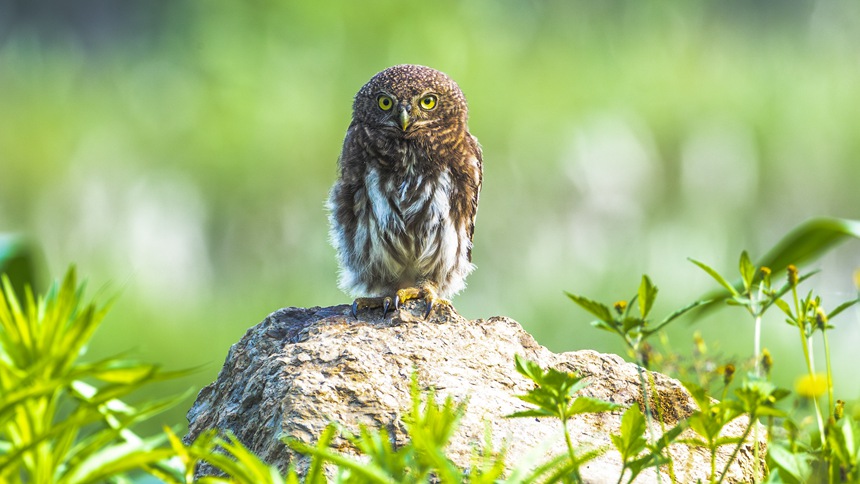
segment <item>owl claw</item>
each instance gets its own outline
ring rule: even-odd
[[[388,311],[392,303],[392,301],[391,297],[385,297],[383,300],[383,318],[384,318]],[[397,303],[395,299],[395,310],[397,307]]]
[[[434,299],[432,298],[425,298],[426,308],[423,315],[424,319],[427,319],[434,307]]]
[[[358,310],[358,300],[356,300],[352,303],[351,307],[351,311],[352,315],[355,319],[358,319],[358,314],[357,316]]]

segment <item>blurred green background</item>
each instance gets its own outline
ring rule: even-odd
[[[477,268],[455,305],[468,318],[510,315],[554,352],[590,348],[608,352],[623,351],[620,342],[587,326],[590,318],[562,295],[564,290],[611,302],[632,297],[644,272],[661,288],[657,313],[680,307],[716,285],[685,259],[690,256],[733,274],[742,248],[758,257],[792,227],[812,216],[860,217],[860,3],[849,1],[565,1],[315,2],[147,0],[0,1],[0,232],[23,234],[42,253],[41,283],[60,275],[75,262],[99,299],[122,293],[90,351],[95,357],[132,349],[132,355],[173,368],[204,365],[196,376],[163,388],[166,393],[213,381],[231,344],[273,310],[286,306],[326,306],[350,302],[336,287],[336,264],[323,207],[350,114],[352,95],[376,72],[397,63],[420,63],[443,70],[457,80],[471,104],[470,128],[483,144],[485,173],[473,255]],[[693,326],[680,322],[670,331],[672,348],[688,354],[693,331],[701,330],[712,349],[742,360],[752,352],[752,323],[741,310],[726,309]],[[824,271],[812,280],[829,308],[856,295],[851,273],[860,265],[860,244],[852,241],[815,264]],[[852,309],[834,321],[837,398],[856,399],[860,386],[854,371],[860,332],[858,312]],[[773,352],[779,382],[788,387],[804,366],[795,331],[774,315],[764,326],[763,344]],[[151,426],[182,422],[189,403]]]

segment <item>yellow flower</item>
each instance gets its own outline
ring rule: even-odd
[[[627,302],[625,301],[618,301],[613,304],[614,308],[619,315],[623,314],[627,306]]]
[[[807,374],[800,377],[795,381],[795,390],[799,396],[806,398],[816,398],[824,394],[827,390],[827,377],[823,374],[817,373],[811,376]]]

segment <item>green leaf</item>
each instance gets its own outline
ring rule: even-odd
[[[646,448],[647,442],[645,438],[646,426],[646,421],[638,405],[634,403],[625,412],[622,417],[621,423],[620,434],[612,436],[613,443],[621,455],[623,460],[627,461],[637,456]]]
[[[518,418],[529,417],[540,418],[549,417],[558,418],[557,413],[548,411],[541,408],[533,409],[515,412],[504,416],[504,418]]]
[[[691,395],[696,402],[701,412],[707,411],[711,405],[711,400],[705,389],[698,384],[690,381],[682,381],[682,384]]]
[[[817,258],[826,253],[837,245],[851,238],[860,239],[860,221],[847,219],[831,218],[814,218],[803,223],[788,233],[769,251],[758,262],[758,266],[768,267],[775,272],[781,271],[791,264],[799,265]]]
[[[132,361],[120,361],[112,360],[105,368],[91,371],[90,377],[109,383],[116,383],[129,384],[136,383],[149,378],[159,370],[157,365],[137,363]]]
[[[747,293],[749,292],[756,274],[756,267],[752,263],[746,250],[741,253],[739,264],[739,270],[743,283],[745,289]]]
[[[515,355],[515,367],[518,372],[531,380],[537,385],[548,391],[561,397],[567,397],[587,386],[588,384],[583,378],[573,373],[564,372],[553,368],[549,368],[544,370],[536,363],[526,359],[518,355]]]
[[[615,410],[621,407],[621,405],[596,398],[585,396],[580,396],[575,399],[567,410],[566,414],[569,416],[585,413],[596,413]]]
[[[396,481],[377,466],[371,463],[364,462],[356,458],[343,455],[326,448],[317,448],[290,437],[284,439],[284,443],[293,450],[302,454],[321,458],[323,462],[331,463],[345,469],[348,469],[367,482],[382,484],[394,484]]]
[[[794,318],[793,313],[791,308],[788,303],[781,299],[776,299],[774,302],[775,305],[786,314],[790,318]]]
[[[638,302],[641,318],[646,319],[652,308],[658,292],[657,287],[653,285],[650,279],[647,275],[643,275],[638,291]]]
[[[716,271],[707,265],[701,262],[691,258],[688,258],[688,260],[695,264],[707,273],[713,278],[721,285],[733,295],[740,295],[733,285],[731,284]]]
[[[525,359],[518,354],[515,354],[514,358],[515,368],[517,372],[531,380],[538,385],[542,384],[543,378],[543,369],[536,363],[530,360]]]
[[[829,320],[833,318],[845,310],[854,305],[860,302],[860,298],[845,302],[841,304],[827,315],[827,319]]]
[[[603,330],[614,333],[618,332],[616,328],[612,325],[602,320],[595,320],[590,323],[594,328]]]
[[[582,308],[602,321],[612,321],[613,317],[610,308],[603,304],[584,297],[565,292],[565,294],[574,302]]]
[[[780,470],[786,473],[799,482],[807,482],[811,474],[812,470],[808,462],[811,458],[811,455],[804,452],[800,453],[796,453],[792,452],[781,444],[777,442],[769,442],[768,447],[768,458],[772,460]]]
[[[73,484],[85,484],[105,481],[106,478],[116,476],[135,469],[167,459],[173,455],[172,449],[153,449],[157,444],[164,440],[167,436],[158,435],[147,440],[139,441],[129,441],[114,445],[107,446],[92,454],[77,465],[68,469],[64,476],[64,481]]]

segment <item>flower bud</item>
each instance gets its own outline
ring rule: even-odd
[[[733,364],[730,363],[724,366],[723,373],[723,377],[724,385],[728,386],[732,382],[736,369]]]
[[[792,264],[787,267],[787,273],[789,284],[793,287],[797,285],[799,281],[798,271],[797,267],[793,264]]]
[[[764,348],[761,353],[760,362],[765,374],[769,375],[772,368],[773,364],[772,356],[768,349]]]
[[[826,327],[828,320],[826,314],[821,307],[817,307],[815,313],[815,317],[818,329],[822,330],[822,331],[826,329]]]

